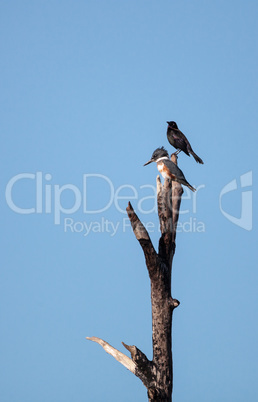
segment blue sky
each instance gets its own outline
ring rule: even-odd
[[[258,6],[256,1],[145,1],[26,1],[0,2],[1,72],[1,109],[0,130],[3,141],[1,156],[2,253],[1,260],[1,327],[0,400],[6,402],[133,401],[146,401],[146,391],[141,382],[96,345],[85,340],[86,336],[99,336],[121,350],[121,341],[136,345],[152,359],[150,288],[142,251],[130,230],[124,211],[130,199],[143,222],[148,224],[153,242],[157,247],[159,235],[157,215],[155,211],[154,189],[157,172],[154,165],[143,167],[155,148],[162,145],[173,152],[166,138],[166,120],[175,120],[189,139],[194,150],[205,161],[202,167],[182,153],[179,157],[179,165],[190,183],[199,188],[196,198],[185,189],[173,271],[173,296],[182,302],[173,317],[174,401],[214,402],[219,400],[256,402],[257,398],[257,266],[256,188],[257,166],[257,16]]]

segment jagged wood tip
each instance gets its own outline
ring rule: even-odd
[[[105,351],[112,356],[120,363],[123,365],[134,374],[135,374],[136,365],[134,361],[126,355],[110,345],[109,343],[100,338],[96,337],[92,336],[94,337],[86,337],[86,339],[90,340],[97,343],[102,346]]]
[[[133,229],[135,235],[137,240],[142,240],[142,239],[146,240],[150,240],[148,233],[146,229],[138,217],[133,208],[130,202],[129,201],[127,209],[126,210]]]
[[[123,342],[122,343],[122,344],[131,354],[135,349],[136,348],[133,344],[132,346],[128,345]]]

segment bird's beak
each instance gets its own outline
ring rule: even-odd
[[[149,160],[148,162],[143,165],[144,166],[145,166],[153,162],[154,162],[153,159]]]
[[[168,120],[167,123],[168,124],[169,124]]]

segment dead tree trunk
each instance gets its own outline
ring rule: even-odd
[[[86,338],[98,343],[110,354],[117,360],[138,377],[139,377],[147,389],[149,402],[154,402],[158,401],[167,402],[172,402],[173,373],[172,354],[172,318],[173,310],[179,305],[179,301],[173,298],[171,292],[171,280],[172,262],[175,251],[175,246],[176,230],[178,219],[181,200],[183,190],[181,185],[166,178],[163,186],[158,175],[157,180],[157,196],[158,212],[161,234],[158,254],[155,250],[148,233],[129,203],[126,210],[129,218],[136,238],[139,242],[143,250],[151,283],[152,324],[153,358],[151,362],[136,346],[129,346],[122,342],[124,346],[131,354],[131,358],[114,348],[102,339],[94,337]],[[176,156],[174,155],[172,161],[176,162]]]

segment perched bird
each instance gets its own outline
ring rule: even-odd
[[[167,136],[169,143],[173,146],[178,150],[177,152],[178,154],[181,150],[182,151],[189,156],[190,156],[191,153],[192,155],[198,163],[203,164],[203,162],[201,158],[197,155],[196,155],[191,146],[188,140],[184,134],[179,130],[177,124],[173,121],[169,121],[171,122],[167,122],[168,126],[167,131]]]
[[[185,178],[184,174],[183,173],[178,167],[175,163],[172,162],[169,158],[168,152],[162,147],[160,148],[157,148],[153,153],[151,159],[146,163],[143,165],[145,166],[153,162],[157,162],[157,168],[164,178],[170,177],[169,178],[173,181],[175,181],[186,186],[192,190],[192,191],[196,191],[196,189],[189,184]]]

